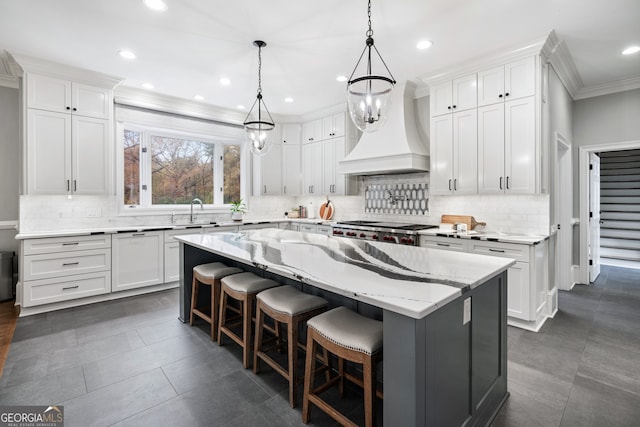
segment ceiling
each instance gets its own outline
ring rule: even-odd
[[[256,39],[264,39],[262,78],[264,100],[271,113],[300,115],[344,102],[346,84],[335,81],[338,75],[349,76],[364,45],[367,17],[366,0],[165,0],[169,8],[163,12],[151,11],[139,0],[28,0],[0,0],[0,48],[14,54],[21,54],[124,77],[123,85],[137,87],[146,82],[153,83],[157,92],[188,99],[199,93],[208,104],[234,109],[240,104],[250,107],[257,90],[257,49],[251,43]],[[601,86],[624,80],[640,81],[640,54],[624,56],[620,52],[630,45],[640,45],[640,0],[372,0],[372,22],[376,45],[397,81],[410,80],[421,84],[421,78],[468,60],[535,39],[555,30],[559,39],[565,41],[584,87]],[[433,41],[433,48],[421,51],[415,48],[421,38]],[[138,56],[135,60],[122,59],[117,53],[128,48]],[[230,78],[231,84],[225,87],[219,82],[222,77]],[[285,97],[293,97],[293,103],[284,102]]]

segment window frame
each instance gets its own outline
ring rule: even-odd
[[[248,191],[251,181],[249,152],[243,142],[241,130],[235,128],[218,133],[214,130],[221,125],[201,123],[198,130],[192,131],[184,129],[184,125],[165,127],[150,122],[166,120],[161,113],[157,114],[145,112],[146,116],[158,116],[145,120],[133,120],[129,118],[124,118],[116,122],[116,148],[117,170],[115,188],[119,215],[155,215],[163,213],[187,213],[190,209],[190,204],[172,204],[152,205],[152,180],[150,148],[152,134],[156,136],[196,141],[214,145],[214,154],[213,163],[214,173],[213,204],[205,204],[204,209],[210,213],[228,213],[231,205],[223,203],[224,199],[224,167],[223,158],[225,145],[236,145],[240,147],[240,196],[243,200],[247,200]],[[124,205],[124,130],[142,132],[140,150],[147,146],[147,153],[140,152],[140,205]],[[202,127],[208,126],[213,128],[211,133],[203,133]],[[144,184],[148,185],[147,191],[141,188]],[[179,118],[178,121],[190,120],[187,118]],[[168,120],[170,125],[173,120]]]

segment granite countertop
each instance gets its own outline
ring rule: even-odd
[[[454,231],[448,231],[435,228],[423,230],[419,232],[420,235],[431,236],[435,236],[473,240],[493,241],[498,242],[535,245],[549,238],[549,236],[542,235],[509,233],[489,232],[472,230],[465,233],[458,233]]]
[[[245,230],[238,233],[200,234],[176,236],[177,240],[201,249],[222,255],[240,262],[258,266],[274,273],[287,277],[388,310],[418,319],[423,317],[509,268],[516,260],[474,254],[456,253],[434,249],[342,238],[276,229]]]
[[[293,219],[278,218],[274,219],[260,219],[240,221],[227,221],[189,224],[189,223],[176,224],[132,225],[112,227],[104,227],[85,229],[41,231],[22,233],[17,234],[15,238],[19,240],[24,239],[54,237],[77,236],[96,234],[113,234],[127,232],[138,232],[162,230],[175,230],[209,228],[232,226],[236,226],[277,223],[284,222],[293,222],[309,224],[330,224],[333,222],[328,220],[303,218],[301,219]]]

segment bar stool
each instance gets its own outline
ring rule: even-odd
[[[298,377],[297,370],[297,351],[298,347],[305,349],[304,345],[298,342],[298,325],[327,310],[328,302],[321,297],[303,293],[291,286],[281,286],[260,292],[257,296],[256,309],[256,324],[253,366],[254,373],[258,373],[260,360],[264,361],[289,382],[289,399],[291,407],[295,409],[296,403]],[[263,351],[263,341],[264,319],[265,314],[274,320],[277,329],[279,324],[287,324],[287,349],[288,369],[283,367]]]
[[[337,307],[307,321],[308,331],[302,417],[305,424],[309,422],[310,416],[310,402],[315,405],[344,426],[358,426],[318,396],[338,381],[340,396],[343,395],[345,378],[364,388],[364,398],[365,426],[369,427],[375,425],[375,395],[382,397],[382,393],[376,392],[376,364],[382,360],[383,331],[382,322],[364,317],[344,307]],[[339,358],[339,375],[327,382],[314,388],[313,380],[315,376],[315,363],[312,363],[312,356],[315,352],[318,344]],[[344,360],[346,360],[363,365],[363,379],[361,380],[344,371]]]
[[[278,286],[280,285],[272,280],[260,277],[249,271],[224,277],[221,281],[220,306],[219,315],[218,344],[223,345],[222,339],[223,335],[226,335],[243,348],[243,365],[245,369],[249,367],[251,343],[251,331],[253,306],[257,294],[264,290]],[[228,296],[240,302],[242,315],[241,320],[227,325],[226,313]],[[243,334],[241,338],[230,329],[231,328],[238,325],[242,325]]]
[[[220,280],[229,275],[239,273],[244,270],[236,267],[230,267],[220,262],[197,265],[193,269],[192,293],[190,316],[190,325],[193,325],[195,315],[201,318],[211,324],[211,338],[214,342],[217,336],[218,320],[218,311],[220,288]],[[198,297],[199,285],[211,286],[211,303],[209,308],[201,307],[196,307]]]

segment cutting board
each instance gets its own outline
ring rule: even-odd
[[[441,223],[447,223],[451,224],[462,223],[466,224],[468,230],[473,230],[477,225],[486,226],[486,222],[477,222],[473,216],[459,215],[441,215]]]
[[[325,220],[329,220],[333,217],[334,211],[334,207],[331,201],[327,201],[322,203],[319,210],[319,215],[321,219]]]

